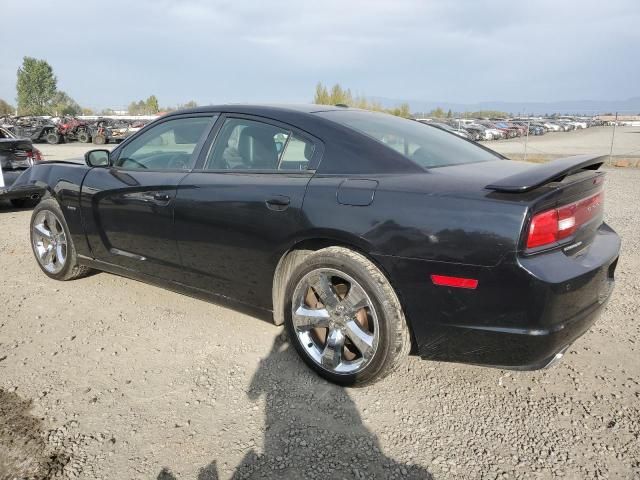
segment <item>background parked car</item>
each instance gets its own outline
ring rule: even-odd
[[[0,165],[2,172],[3,183],[5,188],[11,186],[20,174],[34,164],[43,160],[41,152],[35,147],[30,139],[22,138],[17,138],[15,134],[4,128],[0,128]],[[16,198],[11,200],[14,206],[21,207],[25,205],[29,198]]]

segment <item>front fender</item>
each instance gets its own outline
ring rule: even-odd
[[[41,197],[51,197],[56,199],[59,204],[64,216],[78,254],[88,255],[89,251],[79,206],[81,187],[85,176],[90,169],[87,165],[70,162],[42,162],[34,165],[23,172],[8,189],[0,190],[0,199],[10,199]]]

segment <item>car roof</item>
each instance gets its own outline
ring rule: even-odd
[[[309,113],[307,114],[329,111],[340,110],[338,111],[349,110],[357,110],[348,107],[312,104],[257,104],[231,103],[216,105],[202,106],[170,112],[165,116],[188,113],[228,112],[233,113],[240,113],[262,115],[266,115],[274,113]]]

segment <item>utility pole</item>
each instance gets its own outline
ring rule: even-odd
[[[609,157],[609,165],[612,165],[612,155],[614,144],[615,135],[617,124],[618,116],[618,112],[616,112],[615,117],[611,141]]]
[[[527,159],[527,152],[529,133],[530,121],[527,121],[527,126],[525,143],[524,152],[524,161],[528,160]]]

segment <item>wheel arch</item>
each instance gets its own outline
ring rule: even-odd
[[[397,296],[403,311],[406,312],[402,295],[388,271],[371,255],[367,253],[370,249],[368,244],[361,238],[353,239],[336,236],[319,235],[306,238],[298,241],[290,246],[280,257],[274,272],[272,288],[272,299],[273,321],[275,325],[282,325],[284,321],[284,296],[287,279],[291,273],[307,255],[321,249],[331,247],[343,247],[359,253],[376,266],[382,273],[390,284]],[[405,313],[405,317],[411,338],[412,350],[416,347],[414,332],[411,321]]]

